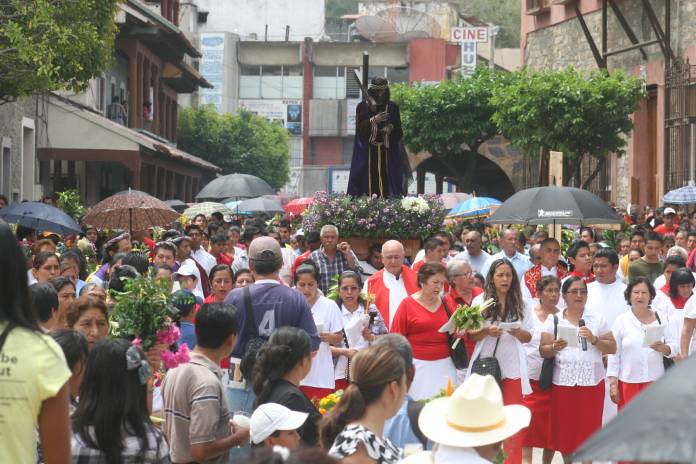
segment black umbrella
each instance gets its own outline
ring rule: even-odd
[[[505,201],[491,216],[486,222],[496,224],[577,224],[581,225],[590,224],[619,224],[623,222],[620,216],[601,199],[589,191],[571,187],[563,187],[552,186],[527,189],[516,193]]]
[[[51,232],[61,235],[67,235],[75,233],[81,233],[81,229],[78,223],[70,216],[58,208],[39,202],[25,202],[21,203],[14,203],[4,208],[0,209],[0,218],[10,224],[16,224],[37,230]]]
[[[242,212],[255,213],[264,213],[270,215],[278,213],[283,214],[285,212],[280,204],[278,202],[265,198],[261,197],[247,200],[241,202],[236,205],[237,209]]]
[[[692,356],[685,361],[678,364],[634,399],[610,422],[588,439],[572,456],[572,462],[597,460],[608,461],[694,462],[696,458],[696,382],[696,356]]]
[[[240,199],[257,197],[268,194],[275,194],[275,190],[261,178],[252,175],[235,173],[217,178],[206,185],[196,196],[196,201],[218,201],[229,198]]]
[[[177,199],[170,199],[172,200],[167,200],[163,202],[166,204],[176,211],[181,213],[182,212],[188,208],[188,205],[182,201]]]

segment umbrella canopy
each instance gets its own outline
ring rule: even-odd
[[[83,219],[83,223],[91,225],[99,229],[142,230],[157,226],[167,226],[178,219],[180,215],[164,202],[142,191],[129,189],[110,196],[95,205]]]
[[[611,421],[589,438],[575,453],[569,462],[600,460],[608,461],[691,462],[696,461],[696,390],[694,386],[696,379],[696,356],[692,356],[668,371],[664,375],[635,398]]]
[[[226,176],[218,177],[209,183],[197,194],[196,199],[199,201],[205,200],[210,201],[218,201],[229,198],[253,198],[268,194],[275,194],[275,190],[267,183],[258,177],[247,174],[234,173]]]
[[[184,210],[188,208],[188,205],[182,201],[177,199],[170,199],[172,200],[168,200],[164,201],[164,203],[171,207],[171,208],[180,213],[184,211]]]
[[[284,210],[288,213],[296,215],[300,215],[314,202],[314,198],[310,197],[303,197],[291,201],[283,206]]]
[[[262,197],[278,202],[281,206],[285,206],[289,202],[299,198],[299,196],[295,194],[291,193],[283,192],[279,192],[278,194],[272,195],[262,195]]]
[[[195,204],[183,211],[183,215],[189,218],[194,218],[196,215],[201,214],[205,215],[206,217],[210,217],[214,213],[218,212],[224,215],[234,213],[230,208],[221,203],[213,202],[203,202]]]
[[[621,217],[601,199],[589,191],[571,187],[550,186],[527,189],[516,193],[505,201],[487,220],[488,223],[499,224],[572,224],[578,225],[595,224],[619,224],[623,222]]]
[[[243,201],[238,204],[237,208],[239,211],[251,213],[264,213],[270,215],[278,213],[284,213],[283,207],[277,202],[261,197]]]
[[[70,216],[58,208],[39,202],[24,202],[22,203],[14,203],[4,208],[0,209],[0,218],[10,224],[18,224],[22,226],[42,231],[52,232],[61,235],[67,235],[75,233],[81,233],[81,229],[78,223]]]
[[[440,198],[443,204],[444,208],[449,210],[453,208],[462,202],[472,198],[472,195],[462,192],[447,192],[440,195]]]
[[[691,204],[696,203],[696,187],[691,180],[688,185],[668,192],[662,198],[663,203],[672,204]]]
[[[474,197],[460,203],[453,208],[451,210],[447,216],[447,218],[472,218],[476,217],[487,216],[491,214],[491,208],[503,204],[499,200],[489,197]]]

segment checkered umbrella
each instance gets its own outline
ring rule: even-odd
[[[668,204],[692,204],[696,203],[696,187],[692,180],[687,186],[676,189],[668,192],[662,198],[663,203]]]
[[[118,193],[107,198],[96,204],[83,219],[83,223],[93,226],[98,229],[141,230],[157,226],[167,226],[179,218],[179,214],[162,201],[142,191],[129,189]]]

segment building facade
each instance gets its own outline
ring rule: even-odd
[[[115,20],[118,26],[112,67],[91,81],[87,91],[77,94],[59,92],[38,96],[37,157],[39,161],[39,179],[45,193],[77,188],[88,205],[92,204],[107,196],[130,187],[145,191],[163,199],[175,198],[191,202],[198,191],[220,171],[218,167],[204,160],[179,150],[175,145],[179,94],[190,94],[199,88],[211,86],[190,63],[190,59],[201,57],[200,53],[178,28],[179,0],[167,0],[146,4],[136,0],[128,0],[120,5]]]
[[[619,158],[615,156],[593,186],[594,191],[623,207],[628,203],[656,206],[665,192],[682,186],[693,180],[696,167],[696,73],[691,65],[696,59],[696,0],[652,0],[648,2],[637,0],[522,0],[522,47],[524,64],[531,68],[543,69],[548,68],[558,69],[569,65],[587,71],[605,66],[609,72],[620,70],[643,79],[648,95],[633,116],[635,127],[629,137],[627,154]]]

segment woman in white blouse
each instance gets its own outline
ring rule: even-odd
[[[616,342],[602,314],[584,310],[587,299],[587,286],[580,277],[572,276],[563,282],[562,293],[567,307],[558,317],[558,337],[554,340],[554,319],[550,315],[545,326],[545,331],[541,336],[540,352],[543,358],[555,358],[551,393],[551,439],[554,448],[565,456],[569,455],[596,430],[601,427],[605,390],[604,384],[605,372],[602,355],[616,353]]]
[[[501,388],[505,405],[522,404],[523,395],[532,393],[527,371],[527,355],[523,344],[532,340],[533,321],[530,313],[523,300],[516,271],[508,259],[496,259],[490,266],[486,280],[484,292],[472,301],[473,306],[495,297],[497,304],[482,313],[488,323],[479,329],[467,331],[469,338],[477,342],[469,366],[469,374],[474,361],[478,358],[495,356],[500,366],[502,377]],[[507,455],[506,464],[521,464],[522,450],[522,432],[505,440],[504,450]],[[498,326],[502,323],[515,323],[515,326],[505,329]]]
[[[559,312],[558,305],[560,297],[560,290],[561,284],[558,278],[552,274],[540,279],[536,285],[539,303],[534,309],[532,316],[534,325],[531,341],[525,345],[527,356],[527,364],[532,393],[524,397],[523,404],[529,408],[532,414],[532,419],[524,434],[522,454],[522,461],[526,464],[532,464],[533,448],[543,448],[542,464],[551,464],[554,455],[554,451],[550,438],[550,412],[551,390],[542,390],[538,383],[543,361],[539,351],[540,339],[545,327],[548,317]]]
[[[612,400],[621,409],[651,383],[664,374],[663,357],[672,357],[679,351],[673,325],[668,323],[664,314],[651,310],[650,305],[657,292],[647,277],[640,277],[626,287],[625,294],[626,300],[631,306],[631,311],[622,313],[615,321],[612,330],[617,346],[616,353],[608,357],[607,378],[610,383],[610,395]],[[664,338],[645,348],[644,341],[648,327],[664,325]]]

